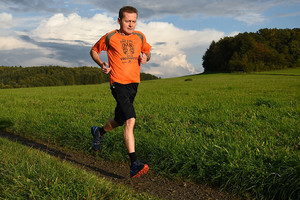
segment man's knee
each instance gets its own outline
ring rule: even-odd
[[[119,125],[112,117],[111,120],[110,118],[104,127],[105,132],[106,131],[110,131],[119,126]]]
[[[127,120],[126,119],[125,126],[129,128],[133,128],[135,124],[135,118],[131,118]]]

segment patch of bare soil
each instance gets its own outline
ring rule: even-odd
[[[157,176],[154,171],[151,171],[151,165],[148,173],[138,178],[132,179],[129,176],[129,164],[125,163],[118,163],[97,159],[91,155],[64,149],[60,147],[40,141],[36,141],[19,136],[0,131],[0,137],[4,137],[27,146],[43,151],[51,155],[75,164],[77,166],[93,172],[98,176],[109,180],[132,188],[137,192],[143,192],[164,199],[179,199],[177,200],[186,199],[191,200],[195,199],[200,200],[235,200],[241,199],[228,193],[216,188],[212,188],[208,186],[184,181],[172,180],[161,176]]]

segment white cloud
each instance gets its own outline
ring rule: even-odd
[[[23,49],[39,49],[39,47],[31,43],[26,42],[20,39],[19,39],[12,37],[0,37],[0,49],[2,50],[6,50]]]
[[[218,40],[225,35],[224,33],[215,30],[207,29],[199,31],[191,30],[184,30],[176,27],[172,24],[164,22],[152,22],[148,24],[143,23],[139,23],[137,29],[140,29],[146,35],[148,42],[153,46],[152,52],[153,56],[152,57],[151,62],[156,64],[153,66],[150,64],[149,66],[145,65],[143,69],[144,72],[153,74],[158,76],[165,77],[172,77],[197,73],[200,73],[199,69],[202,64],[202,54],[210,44],[212,40]],[[193,51],[192,54],[199,54],[199,62],[197,67],[193,65],[187,61],[187,52]]]
[[[134,5],[139,11],[141,17],[144,18],[150,19],[163,17],[167,15],[178,15],[186,17],[190,17],[196,15],[201,15],[204,17],[226,17],[233,18],[239,21],[243,21],[249,25],[256,23],[260,23],[266,20],[263,15],[264,11],[276,6],[291,4],[299,2],[299,0],[290,0],[286,1],[278,0],[270,0],[266,1],[256,0],[206,0],[197,1],[193,0],[163,0],[165,1],[157,0],[148,1],[132,0],[104,0],[100,1],[96,0],[88,0],[87,2],[92,4],[96,7],[100,9],[105,9],[111,11],[109,12],[117,13],[119,8],[115,5]]]
[[[86,42],[90,44],[95,43],[98,38],[102,35],[109,31],[109,30],[113,30],[116,26],[116,22],[112,18],[102,14],[97,14],[90,18],[86,18],[82,17],[75,13],[69,14],[71,15],[65,16],[62,13],[53,15],[50,19],[42,21],[42,22],[36,29],[31,32],[31,36],[37,39],[45,41],[52,41],[75,44],[77,40],[78,41],[82,41]]]
[[[233,32],[228,34],[227,36],[232,37],[233,37],[239,34],[241,32],[235,31]]]
[[[32,43],[28,42],[23,39],[9,36],[11,37],[0,37],[0,55],[1,65],[10,66],[31,66],[56,65],[67,66],[68,63],[54,57],[56,53],[54,50],[42,47]]]
[[[13,18],[12,14],[3,12],[4,13],[0,13],[0,27],[3,29],[7,29],[12,27],[13,25]]]
[[[152,66],[151,64],[143,66],[142,67],[142,71],[146,73],[148,73],[164,78],[181,76],[185,75],[198,73],[192,64],[188,63],[187,60],[186,55],[182,53],[175,55],[167,56],[163,56],[154,54],[151,59],[151,62],[158,63],[158,66]]]
[[[164,78],[198,73],[200,68],[202,67],[202,55],[213,39],[214,40],[218,40],[225,35],[222,32],[211,29],[206,29],[198,31],[192,30],[184,30],[176,27],[172,24],[164,22],[155,22],[145,23],[139,20],[137,28],[145,34],[148,42],[152,47],[152,55],[151,62],[143,66],[142,70],[147,73],[150,73]],[[70,48],[66,48],[63,46],[54,46],[49,44],[56,43],[72,45],[83,46],[90,48],[101,36],[110,31],[120,27],[114,19],[103,14],[97,14],[89,18],[82,17],[75,13],[73,13],[67,16],[60,14],[55,14],[47,20],[43,20],[37,28],[28,34],[27,42],[31,37],[35,44],[51,48],[57,51],[56,56],[58,53],[58,48],[60,48],[59,53],[62,60],[67,60],[67,58],[63,58],[64,54],[63,51],[70,51]],[[199,55],[199,62],[197,67],[188,62],[188,56],[191,52]],[[77,65],[84,62],[77,60],[72,61],[67,65]],[[87,52],[81,52],[81,54],[88,54],[88,49]],[[85,61],[88,63],[92,60],[90,59]],[[36,63],[41,60],[35,59]],[[69,56],[69,52],[64,55]]]
[[[250,12],[245,14],[244,14],[236,17],[236,19],[240,21],[245,22],[249,25],[259,24],[267,20],[266,19],[266,18],[261,15],[262,14]]]
[[[58,66],[68,66],[69,63],[64,61],[53,58],[48,57],[47,54],[42,54],[44,55],[33,57],[30,58],[32,59],[24,60],[26,61],[22,62],[23,66],[45,66],[49,65]]]
[[[278,14],[273,17],[291,17],[300,16],[300,11],[296,11],[298,12],[284,13]]]
[[[0,5],[0,9],[7,9],[12,11],[23,12],[31,12],[29,11],[38,12],[53,12],[53,13],[57,12],[61,12],[67,10],[65,9],[64,8],[64,3],[63,1],[51,0],[1,0]]]
[[[1,29],[0,36],[9,35],[11,36],[15,32],[21,32],[19,31],[14,31],[14,29],[21,30],[27,30],[37,26],[40,22],[42,18],[43,17],[27,17],[29,16],[16,18],[10,13],[9,13],[4,12],[0,13],[0,31]]]

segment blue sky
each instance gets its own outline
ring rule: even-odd
[[[88,0],[84,1],[78,0],[0,0],[0,66],[25,66],[58,65],[67,67],[90,66],[96,66],[89,55],[90,48],[101,36],[110,31],[119,28],[117,21],[118,10],[125,5],[131,5],[139,9],[139,16],[137,28],[145,34],[148,42],[152,45],[152,58],[150,62],[142,66],[142,71],[156,75],[163,78],[182,76],[203,72],[202,57],[212,41],[216,41],[226,36],[233,36],[239,33],[248,32],[255,32],[262,28],[300,28],[300,0],[203,0],[154,0],[150,1],[132,0]],[[101,59],[107,59],[105,53],[101,53]]]

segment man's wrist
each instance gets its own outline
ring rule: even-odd
[[[150,60],[151,56],[151,54],[147,54],[147,62]]]

